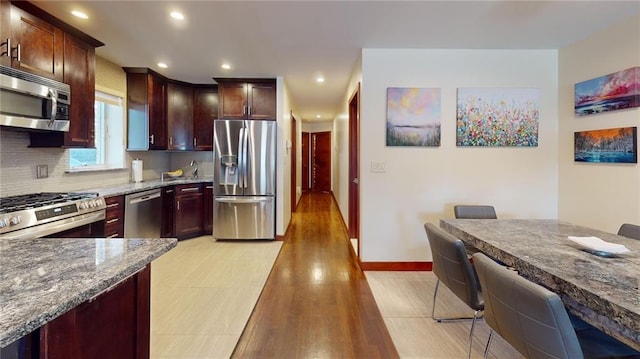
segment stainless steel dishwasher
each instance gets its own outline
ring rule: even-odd
[[[161,190],[155,189],[142,192],[135,193],[125,196],[125,210],[124,233],[124,238],[159,238],[161,229]]]

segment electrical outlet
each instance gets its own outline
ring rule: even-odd
[[[371,164],[371,172],[376,173],[385,173],[386,171],[386,163],[384,162],[372,161]]]
[[[48,176],[48,165],[37,165],[36,168],[36,177],[39,178],[47,178]]]

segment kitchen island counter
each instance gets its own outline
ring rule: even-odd
[[[120,239],[90,238],[39,238],[37,239],[0,239],[0,347],[4,347],[72,309],[104,292],[146,268],[150,262],[176,246],[177,240],[172,238]]]

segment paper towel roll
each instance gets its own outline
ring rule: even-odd
[[[132,161],[132,178],[133,182],[137,183],[142,182],[143,168],[143,164],[142,160],[137,159]]]

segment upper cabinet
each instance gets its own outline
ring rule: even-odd
[[[263,120],[276,120],[276,81],[273,79],[231,79],[215,78],[219,85],[219,119],[240,119]]]
[[[217,86],[208,86],[204,87],[194,87],[194,94],[194,147],[196,150],[213,151],[213,124],[218,116],[218,107],[219,102]]]
[[[147,68],[131,68],[125,67],[124,70],[127,74],[127,150],[167,150],[167,79]]]
[[[191,86],[170,82],[168,85],[167,118],[169,142],[168,150],[194,150],[193,114],[193,90]]]
[[[70,132],[45,132],[31,133],[31,147],[94,147],[95,54],[95,48],[105,44],[83,33],[45,12],[29,2],[0,0],[0,63],[36,75],[56,80],[70,85],[71,94],[70,117]]]

